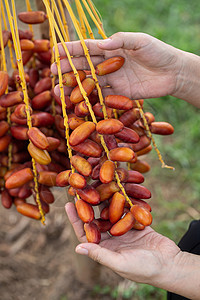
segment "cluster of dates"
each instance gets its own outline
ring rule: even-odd
[[[30,104],[28,109],[31,117],[32,128],[27,128],[27,108],[23,101],[23,93],[19,87],[20,79],[17,69],[9,79],[5,72],[0,72],[0,175],[2,204],[7,208],[11,207],[12,203],[16,205],[18,212],[35,219],[42,218],[37,204],[27,203],[26,199],[33,194],[35,198],[34,185],[34,180],[31,157],[35,159],[39,186],[39,193],[42,209],[46,214],[49,210],[49,204],[54,202],[54,197],[49,188],[55,186],[64,187],[69,186],[68,193],[75,197],[75,203],[78,215],[84,223],[84,227],[88,241],[99,243],[101,238],[101,232],[109,231],[111,235],[116,236],[122,235],[132,228],[141,230],[152,223],[151,207],[145,200],[151,197],[150,191],[141,184],[145,181],[142,173],[149,171],[150,166],[144,161],[137,158],[151,151],[152,147],[136,102],[122,95],[110,95],[105,97],[104,101],[107,117],[105,118],[96,88],[95,82],[89,71],[77,70],[81,81],[94,115],[93,117],[77,83],[75,75],[71,72],[63,74],[63,84],[73,89],[70,96],[65,96],[65,102],[68,119],[69,131],[69,144],[72,150],[72,156],[69,160],[66,142],[65,123],[62,114],[62,103],[60,97],[54,94],[50,69],[51,53],[49,40],[33,40],[30,31],[20,31],[19,34]],[[124,57],[113,57],[96,66],[96,75],[101,76],[117,71],[124,63]],[[155,122],[154,116],[146,111],[145,116],[151,132],[155,134],[167,135],[173,133],[173,127],[167,122]],[[26,23],[36,24],[45,21],[46,15],[42,12],[26,12],[19,15],[20,20]],[[12,162],[11,167],[8,171],[8,144],[12,142]],[[11,109],[11,127],[6,120],[6,108]],[[99,218],[95,217],[93,206],[100,205],[101,209]],[[52,101],[55,101],[55,115],[52,115]],[[33,69],[31,61],[35,59],[35,66]],[[125,163],[129,163],[130,170],[127,170]],[[9,89],[8,94],[4,94],[8,85]],[[144,100],[139,100],[142,108]],[[10,38],[8,34],[4,32],[4,36]],[[127,202],[126,194],[130,198]]]
[[[144,200],[150,198],[151,194],[149,190],[141,184],[144,180],[142,173],[147,172],[150,168],[146,162],[138,159],[139,156],[146,154],[151,151],[151,141],[146,132],[137,102],[121,95],[109,95],[105,97],[104,102],[108,118],[104,118],[103,112],[95,86],[94,80],[82,70],[78,70],[79,76],[97,121],[96,123],[91,117],[89,107],[84,99],[73,72],[63,74],[63,83],[69,87],[73,88],[68,101],[73,104],[73,110],[69,111],[69,124],[70,130],[69,143],[74,153],[70,161],[71,165],[75,168],[75,172],[68,170],[59,173],[56,179],[57,186],[69,186],[69,193],[75,197],[75,203],[78,215],[84,223],[84,227],[88,241],[91,242],[99,243],[101,238],[101,232],[105,232],[109,231],[111,235],[116,236],[122,235],[132,228],[141,230],[152,223],[151,206]],[[96,66],[95,72],[99,77],[116,71],[121,68],[124,63],[124,57],[113,57]],[[173,128],[169,123],[163,122],[155,122],[155,117],[148,111],[145,115],[146,120],[152,133],[167,135],[173,133]],[[100,217],[96,219],[93,207],[103,203],[103,207],[100,212]],[[60,126],[64,129],[64,119],[61,120]],[[129,163],[131,170],[128,170],[124,163]],[[127,201],[124,191],[129,196],[129,201]],[[141,106],[143,106],[143,100],[139,100]],[[123,189],[119,186],[122,184]]]
[[[28,94],[29,100],[29,104],[28,109],[33,127],[29,129],[27,123],[27,107],[24,102],[24,95],[20,84],[21,80],[17,66],[12,75],[8,76],[7,72],[0,71],[0,175],[1,199],[2,205],[6,208],[10,208],[14,203],[19,213],[35,219],[40,219],[41,216],[36,198],[32,158],[34,158],[36,163],[38,187],[40,200],[42,208],[45,214],[49,212],[49,205],[55,201],[53,194],[49,188],[56,185],[56,177],[58,173],[70,167],[70,164],[67,153],[66,142],[57,129],[59,123],[61,111],[60,106],[55,106],[55,114],[52,113],[52,103],[53,99],[52,80],[50,69],[51,57],[50,40],[33,40],[33,35],[31,31],[27,30],[23,31],[19,29],[19,36]],[[38,24],[46,21],[46,14],[43,12],[25,12],[19,14],[19,19],[24,22],[30,24]],[[3,30],[3,35],[4,47],[6,47],[9,40],[12,41],[11,32]],[[27,203],[27,199],[31,196],[34,196],[36,204]],[[10,117],[7,116],[9,108],[10,113]],[[8,164],[10,159],[11,165]]]

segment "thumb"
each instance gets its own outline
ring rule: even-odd
[[[110,38],[98,42],[98,47],[105,50],[116,50],[120,48],[121,48],[129,50],[136,50],[147,45],[147,44],[151,42],[151,38],[153,38],[147,34],[142,33],[122,32],[118,32],[110,37]]]
[[[118,262],[121,260],[121,256],[120,254],[107,249],[102,247],[99,245],[92,243],[82,243],[77,246],[75,250],[78,254],[86,255],[95,261],[105,266],[110,268],[115,271],[117,271],[117,266],[119,266]]]

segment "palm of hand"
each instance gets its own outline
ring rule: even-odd
[[[159,97],[174,93],[176,88],[176,79],[177,69],[175,56],[166,50],[158,51],[160,50],[153,46],[149,44],[137,50],[126,50],[122,49],[113,51],[105,51],[104,57],[107,59],[111,57],[119,55],[125,57],[125,63],[121,69],[116,72],[109,74],[105,76],[99,77],[100,84],[104,86],[108,85],[112,87],[104,90],[104,95],[115,94],[123,95],[133,99],[148,98]]]
[[[173,241],[161,235],[156,232],[151,228],[147,228],[142,231],[131,230],[126,234],[122,236],[116,237],[106,237],[100,244],[100,246],[108,249],[116,253],[120,254],[119,258],[116,262],[115,268],[114,270],[120,275],[127,278],[137,282],[143,282],[149,278],[157,274],[165,263],[165,261],[173,260],[180,250]]]
[[[123,277],[130,279],[137,282],[148,282],[148,279],[159,274],[162,267],[166,265],[166,262],[173,261],[176,256],[180,251],[174,242],[156,232],[152,228],[148,227],[141,231],[131,230],[122,236],[116,237],[112,237],[105,233],[102,234],[101,241],[95,254],[94,252],[93,259],[102,263],[102,255],[99,250],[99,246],[105,251],[103,255],[113,259],[110,262],[109,267]],[[73,227],[77,237],[81,243],[85,243],[87,241],[83,227],[83,223],[78,216],[74,204],[69,202],[66,206],[66,210],[70,221]]]

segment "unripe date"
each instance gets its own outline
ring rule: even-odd
[[[6,135],[2,137],[0,137],[0,152],[1,152],[5,151],[8,147],[11,141],[11,136],[7,135]]]
[[[135,198],[140,199],[147,199],[151,198],[151,192],[145,187],[141,185],[133,183],[126,183],[125,185],[125,189],[128,195]]]
[[[100,218],[96,219],[94,219],[93,222],[94,223],[96,224],[100,232],[106,232],[110,230],[113,224],[108,220],[104,220]]]
[[[96,127],[97,132],[101,134],[106,134],[110,135],[115,134],[119,132],[123,129],[124,125],[119,120],[113,119],[105,119],[107,120],[103,120],[99,121]]]
[[[102,153],[102,147],[100,146],[96,143],[88,139],[85,140],[85,141],[77,145],[72,147],[72,149],[86,156],[91,157],[101,157]]]
[[[133,205],[130,210],[131,212],[131,213],[136,220],[141,224],[145,226],[150,226],[152,222],[152,216],[149,210],[144,207],[137,205]]]
[[[45,185],[50,187],[55,186],[56,186],[56,181],[57,173],[55,172],[45,171],[41,171],[40,173],[39,171],[38,181],[40,184]]]
[[[11,129],[11,133],[14,138],[18,140],[28,140],[28,129],[27,127],[19,126],[11,126],[10,131]]]
[[[41,216],[39,210],[37,206],[29,203],[21,203],[16,206],[18,212],[25,216],[38,220],[40,220]]]
[[[127,97],[119,95],[109,95],[105,97],[105,105],[108,107],[121,110],[128,110],[133,108],[133,101]]]
[[[76,208],[78,214],[80,219],[85,223],[88,223],[93,221],[94,217],[94,211],[91,205],[88,203],[80,199],[78,199],[75,204]]]
[[[141,136],[139,142],[135,144],[132,145],[132,149],[136,152],[141,150],[145,148],[150,145],[151,141],[151,139],[146,136]]]
[[[69,72],[64,74],[63,75],[63,84],[69,87],[73,87],[77,86],[78,83],[77,82],[76,78],[74,74],[74,72]],[[77,71],[81,82],[86,78],[86,73],[84,71],[80,70]]]
[[[46,14],[42,11],[28,11],[26,12],[22,12],[18,14],[18,16],[19,20],[23,22],[23,23],[30,24],[39,24],[44,22],[47,18]]]
[[[130,183],[143,183],[144,181],[144,177],[140,172],[132,170],[130,170],[128,171],[128,175],[127,182]]]
[[[97,187],[96,189],[100,195],[101,202],[106,200],[110,198],[114,193],[119,191],[121,189],[118,186],[116,182],[112,181],[112,182],[106,184],[102,184]]]
[[[140,199],[130,198],[130,199],[132,203],[132,204],[137,205],[144,207],[151,212],[151,210],[152,210],[150,205],[145,201]]]
[[[141,173],[145,173],[149,171],[150,169],[150,165],[145,161],[141,160],[137,160],[135,163],[131,163],[131,169],[137,171]]]
[[[65,170],[67,171],[63,171],[57,175],[56,180],[56,185],[61,187],[68,186],[69,184],[69,178],[71,174],[71,170]]]
[[[133,124],[136,120],[140,118],[140,114],[139,109],[135,108],[132,109],[127,111],[120,116],[119,121],[123,123],[124,125],[124,126],[128,127]]]
[[[119,147],[121,148],[117,148],[110,150],[109,154],[110,158],[112,161],[116,161],[127,162],[131,160],[135,157],[134,151],[129,148],[125,147]]]
[[[3,107],[10,107],[14,105],[18,104],[22,102],[24,97],[23,98],[23,93],[20,91],[14,91],[0,97],[0,105]]]
[[[51,162],[51,158],[48,152],[45,150],[40,149],[34,145],[34,144],[30,142],[28,146],[28,151],[32,158],[34,158],[36,162],[37,162],[42,165],[47,165]]]
[[[116,192],[113,196],[110,203],[109,208],[109,219],[111,223],[116,223],[122,216],[124,212],[125,201],[125,197],[121,194],[118,192]]]
[[[20,170],[14,173],[6,180],[5,185],[6,188],[9,189],[20,187],[24,185],[26,183],[32,180],[33,180],[33,174],[31,169],[30,168],[26,168],[21,170]]]
[[[96,205],[100,203],[100,195],[98,191],[94,188],[91,186],[87,185],[85,188],[81,189],[77,189],[77,193],[81,198],[83,200],[91,204],[92,205]]]
[[[71,163],[78,172],[82,175],[87,177],[91,175],[92,171],[92,167],[90,163],[84,158],[78,155],[74,155],[74,157],[73,155],[70,161]]]
[[[39,94],[47,90],[50,90],[52,86],[52,81],[50,77],[47,77],[40,79],[36,84],[34,88],[34,92],[35,94]]]
[[[4,189],[1,194],[1,202],[4,207],[4,208],[9,209],[12,205],[13,202],[12,197],[11,197],[6,189]]]
[[[49,144],[49,143],[46,136],[36,127],[33,127],[28,130],[28,136],[31,141],[36,147],[40,149],[45,150],[48,148]]]
[[[83,142],[90,136],[92,132],[94,132],[96,127],[94,123],[92,122],[84,122],[84,123],[77,127],[71,134],[69,138],[69,142],[71,146],[75,146]]]
[[[114,236],[120,236],[124,234],[129,231],[129,230],[133,228],[134,220],[133,214],[130,212],[128,212],[125,216],[116,223],[114,224],[110,230],[110,234]]]
[[[138,134],[133,130],[127,127],[124,127],[120,132],[116,133],[115,134],[116,137],[124,142],[131,143],[138,143],[138,142],[140,138]]]
[[[101,234],[99,229],[98,228],[96,224],[91,222],[92,223],[86,223],[84,224],[84,228],[86,235],[87,241],[91,243],[96,243],[96,244],[100,243],[101,238]]]
[[[84,189],[82,188],[86,187],[87,183],[84,177],[81,175],[77,173],[74,173],[70,175],[69,179],[69,183],[73,188],[78,189]]]
[[[103,220],[109,220],[109,206],[107,206],[103,208],[100,214],[100,218]]]
[[[150,127],[150,131],[155,134],[164,135],[168,135],[173,134],[174,130],[173,126],[170,124],[166,122],[152,122]]]
[[[114,177],[115,171],[115,166],[114,162],[108,160],[106,161],[102,164],[102,165],[100,169],[99,176],[100,181],[103,183],[108,183],[112,181]]]
[[[81,93],[79,86],[76,86],[71,93],[70,97],[70,101],[75,104],[80,102],[84,100],[84,98],[82,94]],[[82,86],[85,91],[87,95],[88,97],[94,89],[95,87],[95,82],[94,80],[90,78],[87,78],[82,81]]]
[[[42,109],[49,105],[51,102],[52,96],[51,98],[51,93],[48,89],[47,91],[45,91],[37,95],[32,99],[31,104],[33,109],[38,110]]]
[[[95,73],[100,76],[106,75],[114,72],[118,70],[123,66],[125,59],[123,57],[119,56],[117,57],[113,57],[106,60],[96,66]]]
[[[0,71],[0,96],[2,96],[5,92],[8,85],[8,76],[7,72],[3,71]]]
[[[26,117],[27,119],[26,106],[25,104],[20,104],[18,105],[17,105],[14,111],[14,115],[18,118],[26,121],[27,123]],[[30,116],[32,113],[32,109],[29,105],[28,111],[29,109]],[[24,125],[26,124],[21,124]]]
[[[152,146],[150,145],[136,152],[137,156],[141,156],[146,154],[150,152],[152,150]]]
[[[34,48],[34,44],[31,40],[27,39],[21,39],[20,42],[20,46],[22,51],[27,50],[32,50]]]
[[[50,47],[50,41],[46,39],[42,39],[40,40],[34,40],[34,47],[33,51],[36,53],[43,52],[45,52],[49,51]]]
[[[9,124],[5,121],[0,121],[0,137],[4,136],[7,132],[9,128]]]

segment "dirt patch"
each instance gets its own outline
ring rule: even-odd
[[[65,193],[57,192],[57,201],[51,207],[51,211],[47,217],[46,226],[41,225],[41,223],[19,215],[16,211],[15,207],[11,208],[9,211],[0,206],[0,293],[0,299],[9,300],[13,299],[20,300],[28,299],[69,300],[76,300],[83,299],[87,300],[94,299],[109,299],[111,297],[94,294],[94,286],[103,283],[112,286],[117,285],[119,281],[114,273],[110,272],[105,268],[97,268],[91,272],[97,278],[90,284],[84,284],[84,266],[79,268],[80,258],[74,253],[74,249],[76,242],[72,231],[71,226],[68,222],[64,209],[64,203],[67,202]],[[86,260],[86,268],[89,267]]]

